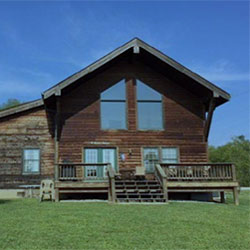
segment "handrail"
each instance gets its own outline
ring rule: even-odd
[[[77,166],[105,166],[109,164],[110,163],[59,163],[55,165],[67,166],[68,165]]]
[[[116,195],[115,182],[115,171],[112,167],[111,164],[108,164],[107,169],[107,173],[109,181],[109,200],[114,203],[116,199]]]
[[[220,165],[233,165],[233,163],[231,162],[227,162],[211,163],[200,163],[202,162],[193,163],[185,162],[187,163],[183,162],[185,163],[181,162],[183,163],[160,163],[161,166],[170,165],[186,166],[188,165],[189,166],[197,166],[212,165],[210,166],[217,165],[215,166]]]
[[[158,164],[156,164],[155,171],[155,176],[157,177],[161,184],[163,191],[164,196],[166,200],[167,203],[168,199],[168,195],[167,182],[167,176],[160,165]]]
[[[84,179],[88,180],[88,179],[92,180],[97,179],[103,179],[107,178],[106,174],[105,173],[105,166],[108,166],[109,163],[58,163],[60,164],[56,164],[56,180],[81,181]],[[98,172],[97,168],[102,168],[102,176],[98,176]],[[85,176],[85,173],[87,173],[87,176]],[[84,170],[87,169],[86,171]]]
[[[235,166],[230,163],[159,163],[165,173],[168,181],[187,181],[191,180],[208,181],[236,181],[236,177]]]

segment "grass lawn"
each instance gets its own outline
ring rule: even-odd
[[[240,195],[240,206],[233,205],[232,196],[228,195],[227,204],[189,203],[181,203],[173,202],[167,205],[124,205],[100,203],[55,203],[47,202],[39,203],[36,199],[0,200],[0,249],[235,249],[250,249],[250,210],[249,205],[250,191],[242,191]]]

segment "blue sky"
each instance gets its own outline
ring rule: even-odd
[[[249,5],[248,1],[208,1],[178,1],[174,2],[168,1],[130,1],[126,2],[98,1],[93,2],[80,1],[68,2],[56,1],[50,2],[46,1],[6,2],[0,1],[0,103],[4,102],[9,98],[16,98],[22,101],[29,101],[40,97],[41,92],[91,63],[134,37],[138,37],[214,83],[229,92],[232,97],[230,102],[216,109],[209,137],[210,145],[221,145],[229,141],[231,137],[243,134],[249,138]]]

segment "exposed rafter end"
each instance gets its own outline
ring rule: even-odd
[[[137,45],[136,44],[133,48],[133,53],[135,54],[139,54],[140,52],[140,47]]]
[[[61,96],[61,89],[59,88],[58,87],[55,91],[55,96]]]

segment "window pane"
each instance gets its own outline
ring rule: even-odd
[[[113,103],[109,102],[101,102],[101,125],[102,129],[126,129],[126,103],[124,102]]]
[[[38,149],[25,149],[24,152],[24,159],[27,160],[39,160],[39,154],[40,150]]]
[[[165,163],[178,163],[178,153],[177,148],[163,148],[162,151],[162,162]]]
[[[151,130],[163,129],[162,110],[162,104],[160,103],[138,103],[138,125],[139,129],[153,129]]]
[[[85,149],[85,163],[98,163],[98,150],[96,149]],[[93,178],[97,177],[97,167],[95,166],[87,166],[86,168],[85,166],[86,176],[91,178],[92,176]]]
[[[126,98],[125,82],[126,81],[122,80],[121,81],[117,83],[103,92],[101,94],[101,100],[125,100]]]
[[[25,160],[24,165],[24,171],[27,172],[39,172],[39,161],[35,160]]]
[[[102,162],[105,163],[110,163],[113,169],[115,169],[115,149],[103,149],[102,152],[102,159],[103,157]],[[107,174],[107,166],[105,166],[103,170],[104,175],[106,178]]]
[[[146,172],[150,173],[154,172],[155,165],[159,162],[159,153],[157,148],[144,148],[143,153],[144,165],[146,169]]]
[[[98,163],[98,150],[96,149],[85,149],[85,163]]]
[[[105,163],[110,163],[114,169],[115,165],[115,150],[113,149],[104,149],[102,150],[103,152],[103,157],[102,162]]]
[[[161,101],[161,94],[156,91],[147,85],[138,80],[137,81],[137,100],[157,100]]]

